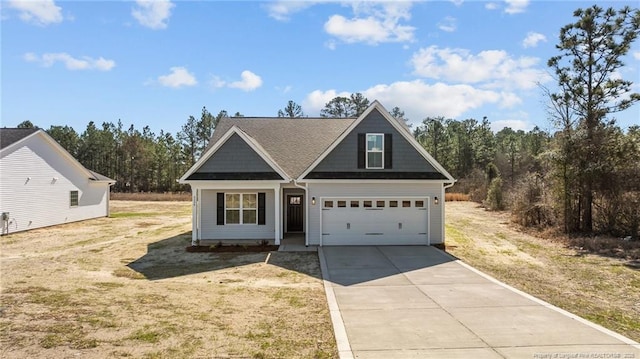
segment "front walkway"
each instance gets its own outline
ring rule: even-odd
[[[327,297],[341,358],[606,358],[640,358],[640,345],[626,338],[501,283],[433,247],[403,246],[365,246],[359,247],[320,247],[319,254]]]
[[[318,246],[305,246],[305,233],[286,233],[281,241],[279,246],[278,251],[283,252],[313,252],[317,251]]]

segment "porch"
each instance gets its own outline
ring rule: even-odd
[[[305,233],[285,233],[282,240],[280,242],[280,246],[278,251],[283,252],[316,252],[318,247],[313,245],[305,246]]]

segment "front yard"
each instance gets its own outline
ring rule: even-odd
[[[447,202],[446,243],[447,251],[480,270],[508,284],[557,306],[640,342],[640,270],[623,259],[584,253],[575,249],[570,249],[560,243],[535,237],[514,229],[506,212],[488,212],[471,202]]]
[[[337,354],[316,253],[186,253],[184,249],[190,244],[190,202],[144,202],[112,201],[112,218],[104,218],[14,234],[0,238],[2,264],[0,322],[0,356],[7,358],[129,357],[156,358],[194,357],[221,358],[334,358]]]

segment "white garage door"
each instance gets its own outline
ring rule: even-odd
[[[323,198],[321,202],[322,208],[321,218],[322,228],[322,245],[428,245],[428,198]]]

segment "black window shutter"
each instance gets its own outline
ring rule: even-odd
[[[366,151],[366,140],[365,136],[367,136],[363,133],[359,133],[358,136],[358,151],[357,155],[358,155],[357,167],[360,168],[365,168],[366,160],[365,161]]]
[[[384,137],[384,168],[387,169],[391,169],[392,167],[392,134],[385,134]]]
[[[217,196],[217,225],[224,225],[225,211],[225,194],[218,191]]]
[[[266,198],[265,193],[261,192],[259,193],[258,194],[258,225],[265,225],[266,223],[266,219],[265,206]]]

